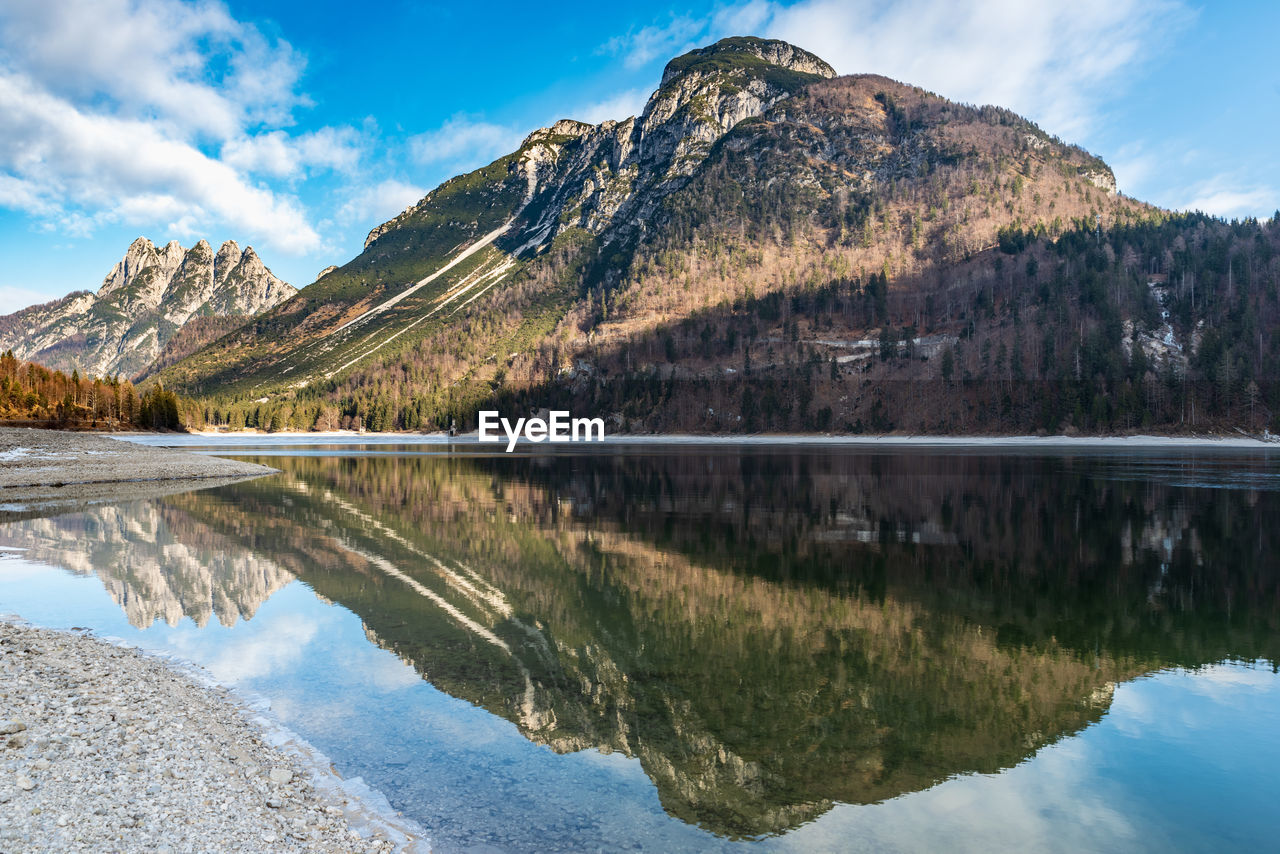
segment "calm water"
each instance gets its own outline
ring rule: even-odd
[[[233,486],[0,525],[0,608],[44,625],[82,627],[199,662],[220,679],[269,701],[276,717],[328,754],[344,777],[360,776],[425,828],[439,851],[992,851],[1247,851],[1271,849],[1280,831],[1280,677],[1280,457],[1274,454],[889,452],[696,448],[539,456],[450,454],[439,446],[237,450],[284,472]]]

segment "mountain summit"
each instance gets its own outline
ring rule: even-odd
[[[567,120],[534,132],[523,143],[516,162],[528,182],[529,212],[538,212],[522,250],[540,248],[568,228],[578,226],[599,234],[615,223],[643,227],[665,197],[683,187],[707,157],[713,145],[743,120],[757,117],[808,84],[836,75],[823,60],[786,42],[753,38],[730,38],[672,60],[665,69],[660,87],[653,93],[639,117],[593,126]]]
[[[568,228],[581,227],[598,233],[617,223],[643,224],[663,198],[683,186],[705,158],[713,144],[743,120],[757,116],[809,83],[836,76],[834,70],[818,57],[782,41],[743,37],[726,39],[671,61],[664,71],[661,84],[638,117],[592,125],[568,118],[529,134],[508,163],[504,184],[523,182],[523,198],[516,203],[522,221],[515,254],[535,253]],[[401,228],[412,228],[424,215],[430,217],[434,202],[455,194],[457,179],[453,179],[396,218],[370,231],[364,247]],[[504,196],[515,197],[512,187],[503,186]]]
[[[152,364],[173,336],[194,318],[251,317],[293,295],[297,290],[275,277],[250,246],[241,250],[234,240],[225,242],[216,254],[203,238],[187,250],[174,240],[161,247],[140,236],[129,246],[123,258],[111,270],[96,293],[77,292],[56,301],[0,317],[0,350],[12,349],[16,356],[68,371],[78,369],[92,375],[132,377]]]

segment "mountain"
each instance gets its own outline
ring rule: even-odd
[[[877,75],[837,76],[820,58],[784,42],[734,37],[671,60],[641,116],[593,125],[567,119],[531,133],[514,153],[446,182],[407,210],[371,231],[361,254],[272,311],[162,371],[166,384],[208,398],[216,422],[245,426],[340,424],[375,429],[419,429],[474,424],[476,409],[492,406],[525,412],[550,405],[612,417],[613,429],[636,431],[911,431],[1108,430],[1233,418],[1259,429],[1280,407],[1279,311],[1268,295],[1280,277],[1271,259],[1280,253],[1280,225],[1175,215],[1121,195],[1108,165],[1005,109],[964,105]]]
[[[149,368],[173,337],[193,320],[204,318],[249,317],[274,306],[297,292],[274,276],[250,246],[242,251],[234,241],[225,242],[216,254],[204,239],[186,250],[174,240],[161,248],[139,236],[104,280],[97,293],[77,292],[58,300],[0,317],[0,350],[12,349],[17,357],[64,370],[78,369],[89,375],[131,377]],[[214,323],[211,328],[227,331]]]
[[[300,387],[334,376],[357,362],[421,339],[425,320],[434,319],[436,325],[498,284],[510,289],[530,262],[551,250],[581,255],[582,236],[629,228],[651,216],[662,199],[684,185],[715,142],[733,125],[783,99],[807,83],[835,76],[819,58],[784,43],[733,39],[672,62],[641,117],[594,126],[568,119],[530,134],[518,151],[480,170],[448,181],[414,206],[370,232],[360,257],[325,274],[296,300],[164,376],[194,392],[232,387],[256,394],[279,386]]]

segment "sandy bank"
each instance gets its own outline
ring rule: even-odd
[[[77,633],[61,633],[0,620],[0,850],[7,852],[86,851],[255,851],[379,852],[425,848],[408,827],[368,812],[357,800],[345,796],[335,775],[321,771],[298,750],[270,747],[264,734],[246,719],[247,711],[221,689],[199,684],[190,675],[159,659]]]
[[[90,503],[150,496],[272,473],[269,467],[157,447],[148,447],[96,434],[24,428],[0,428],[0,520],[19,514],[62,512]]]

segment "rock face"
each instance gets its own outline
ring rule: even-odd
[[[250,317],[272,307],[297,292],[272,274],[250,246],[243,250],[233,241],[225,242],[216,254],[204,239],[187,250],[174,240],[161,247],[140,236],[106,277],[97,293],[77,292],[59,300],[0,317],[0,350],[12,349],[17,356],[67,371],[77,369],[92,375],[133,377],[153,363],[170,338],[194,317]]]
[[[640,229],[664,197],[684,186],[714,145],[740,122],[755,118],[808,83],[836,76],[831,66],[813,54],[782,41],[744,37],[725,39],[672,60],[664,71],[660,87],[653,93],[640,116],[593,125],[567,118],[529,134],[508,167],[525,180],[526,198],[520,218],[523,239],[517,253],[535,253],[568,228],[584,228],[596,234],[623,223],[635,223]],[[393,219],[373,229],[365,242],[366,248],[437,203],[438,189]]]
[[[1113,194],[1117,192],[1117,184],[1113,173],[1110,169],[1098,168],[1092,168],[1088,169],[1081,169],[1080,174],[1097,187]]]

